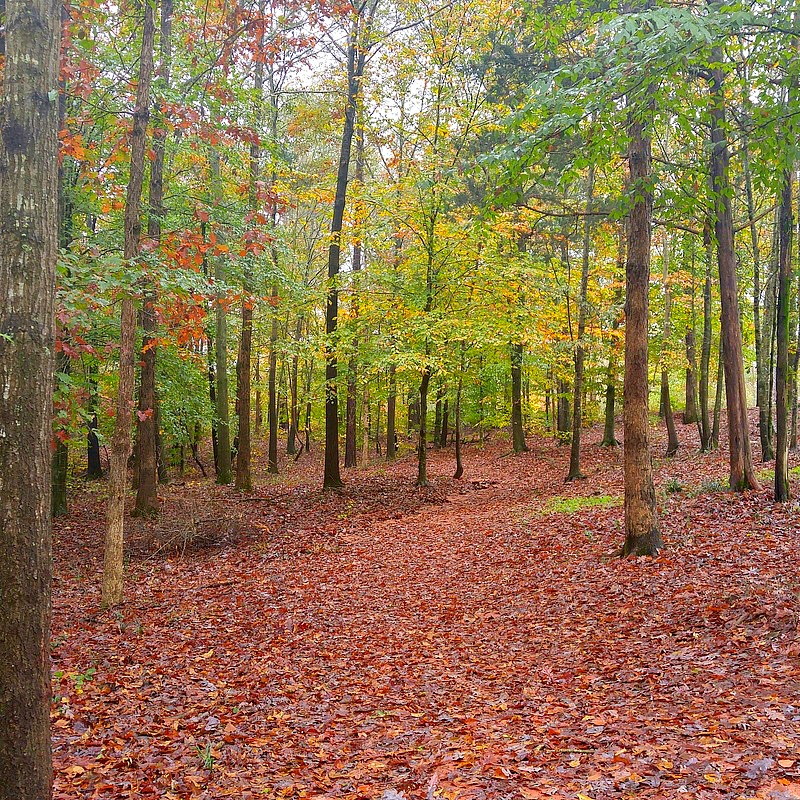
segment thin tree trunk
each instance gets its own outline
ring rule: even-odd
[[[159,510],[157,491],[158,482],[156,365],[157,359],[157,322],[155,309],[157,298],[154,284],[145,278],[145,287],[141,315],[143,329],[139,391],[139,412],[136,419],[137,439],[137,468],[138,472],[137,491],[134,514],[141,516],[155,516]],[[153,245],[158,245],[161,237],[162,221],[166,212],[164,206],[164,168],[167,131],[163,122],[154,129],[152,146],[153,154],[150,170],[147,235]],[[163,92],[168,91],[170,82],[171,50],[172,0],[162,0],[160,28],[160,60],[159,71]],[[158,109],[163,100],[163,96],[158,96],[153,107]]]
[[[340,269],[341,238],[346,200],[349,167],[353,135],[355,130],[356,104],[365,63],[369,50],[366,40],[369,36],[378,0],[369,0],[369,8],[362,6],[353,18],[347,49],[347,94],[331,227],[331,238],[328,261],[328,281],[326,307],[326,362],[325,447],[323,489],[337,489],[343,485],[340,474],[339,455],[339,419],[337,385],[337,345],[335,339],[338,323],[338,277]]]
[[[389,381],[387,407],[386,460],[390,463],[394,461],[396,457],[397,448],[396,425],[396,367],[393,361],[389,366]]]
[[[724,341],[721,335],[720,338],[718,352],[718,359],[715,389],[715,401],[713,411],[713,421],[709,449],[713,451],[719,449],[719,439],[722,401],[724,385]]]
[[[661,373],[661,405],[663,409],[668,435],[668,443],[665,455],[670,458],[677,452],[679,445],[671,402],[668,370],[667,365],[667,353],[669,340],[671,333],[671,311],[672,295],[669,280],[670,245],[669,236],[665,237],[662,265],[662,280],[664,285],[665,301],[662,336]]]
[[[436,394],[434,416],[434,421],[432,441],[435,447],[439,447],[441,432],[442,406],[444,395],[444,386],[440,384],[437,388]]]
[[[465,362],[465,344],[462,340],[461,345],[461,356],[456,394],[455,419],[454,433],[455,441],[455,451],[456,469],[454,475],[454,479],[460,479],[463,475],[462,449],[461,444],[462,437],[461,430],[461,406],[464,368]]]
[[[68,501],[67,497],[69,450],[66,440],[62,440],[60,436],[55,437],[52,461],[51,494],[51,513],[54,518],[68,514]],[[71,358],[62,351],[56,359],[57,371],[60,375],[68,376],[71,371]],[[65,432],[59,431],[62,435]]]
[[[431,375],[430,366],[426,363],[423,372],[419,390],[420,410],[419,432],[418,439],[418,472],[416,485],[422,487],[428,485],[427,470],[427,401],[428,389]]]
[[[776,400],[776,449],[775,472],[775,502],[786,502],[790,498],[788,457],[789,445],[789,316],[790,304],[789,299],[791,279],[791,253],[793,226],[793,209],[792,168],[787,168],[784,172],[780,203],[779,226],[779,259],[777,305]]]
[[[707,452],[711,447],[711,428],[709,410],[709,383],[712,337],[712,282],[711,273],[713,258],[713,246],[710,219],[704,225],[703,235],[705,258],[705,276],[703,294],[703,331],[701,347],[700,375],[699,384],[699,414],[700,446],[701,452]]]
[[[695,329],[696,325],[696,280],[695,257],[695,242],[692,238],[691,247],[691,279],[690,316],[685,335],[686,368],[685,385],[685,403],[683,421],[685,425],[697,424],[699,429],[699,417],[697,403],[697,374],[696,341]]]
[[[230,425],[227,336],[227,313],[221,292],[218,291],[215,303],[214,371],[216,432],[217,444],[217,461],[216,482],[221,485],[229,485],[232,481],[231,431]],[[212,190],[215,206],[221,203],[221,186],[219,154],[213,147],[210,152],[210,159]],[[227,278],[223,259],[217,255],[214,260],[214,279],[221,286]]]
[[[585,342],[585,333],[588,311],[588,283],[591,246],[591,216],[593,204],[595,173],[595,164],[591,163],[588,171],[583,238],[583,251],[580,284],[577,338],[574,359],[574,372],[571,449],[569,470],[566,480],[570,481],[585,478],[580,469],[581,435],[583,422],[582,405],[584,386]]]
[[[257,438],[259,436],[263,425],[262,393],[261,390],[261,366],[260,351],[257,345],[256,350],[254,369],[255,397],[254,422],[254,432]]]
[[[438,443],[440,448],[446,448],[448,443],[449,425],[449,405],[448,398],[446,395],[443,402],[441,427],[439,441]]]
[[[722,336],[724,340],[724,356],[729,438],[730,486],[733,491],[760,488],[753,466],[750,445],[739,308],[729,174],[729,156],[724,88],[723,52],[721,47],[717,46],[712,49],[712,62],[716,65],[711,71],[710,108],[711,130],[711,171],[715,217],[715,226],[722,307]]]
[[[58,104],[47,99],[57,85],[62,3],[51,0],[7,0],[4,13],[5,53],[4,79],[0,87],[2,130],[0,137],[0,322],[0,496],[0,799],[5,800],[45,800],[52,795],[50,654],[51,552],[51,449],[54,372],[54,317],[56,262],[58,251]]]
[[[136,313],[133,296],[127,294],[122,298],[121,311],[119,373],[114,430],[111,446],[109,493],[101,597],[104,606],[115,606],[123,601],[123,547],[125,500],[127,484],[127,465],[131,450],[131,421],[134,403],[135,346],[136,342]],[[140,212],[149,111],[150,88],[152,82],[155,23],[153,7],[146,2],[143,6],[143,21],[141,51],[132,130],[130,138],[130,175],[127,190],[124,215],[124,257],[129,262],[135,261],[139,254],[141,234]]]
[[[512,343],[510,348],[511,368],[511,411],[512,445],[514,453],[518,454],[528,451],[525,434],[522,410],[522,369],[524,354],[522,343]]]
[[[648,336],[650,259],[652,230],[651,143],[649,128],[652,124],[652,104],[649,100],[645,108],[631,108],[628,129],[630,140],[629,150],[630,190],[634,198],[629,212],[626,269],[626,305],[624,401],[624,481],[625,539],[622,555],[655,555],[663,547],[656,514],[656,500],[653,482],[649,438]]]
[[[268,449],[268,473],[277,474],[279,470],[278,465],[278,411],[277,388],[277,344],[279,336],[279,324],[276,310],[273,306],[271,310],[272,317],[270,332],[268,378],[268,426],[269,430]],[[277,299],[277,286],[272,286],[272,296]]]
[[[99,439],[97,434],[98,426],[98,415],[97,411],[99,403],[97,381],[97,366],[93,363],[89,370],[89,420],[87,436],[87,470],[86,477],[91,480],[103,478],[103,473],[101,461]]]

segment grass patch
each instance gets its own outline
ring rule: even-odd
[[[564,497],[558,496],[551,498],[543,508],[543,513],[549,514],[553,513],[568,514],[572,514],[587,508],[607,507],[622,506],[622,498],[618,496],[602,495],[594,495],[596,496],[574,497]]]

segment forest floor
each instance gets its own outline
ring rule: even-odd
[[[798,504],[774,505],[769,477],[764,491],[735,495],[725,491],[726,454],[698,455],[695,428],[679,425],[683,445],[676,458],[655,461],[665,551],[657,559],[620,560],[614,553],[622,544],[621,451],[598,447],[599,430],[587,431],[583,462],[587,480],[565,484],[569,449],[532,436],[530,453],[514,457],[506,440],[466,447],[464,479],[454,482],[452,451],[430,451],[431,488],[414,488],[415,459],[345,471],[346,490],[322,496],[319,459],[313,452],[288,465],[279,479],[259,474],[257,492],[246,497],[192,475],[164,489],[161,519],[128,524],[127,602],[117,611],[99,610],[104,486],[78,486],[71,514],[57,522],[53,628],[55,797],[65,798],[369,798],[396,800],[507,798],[800,798],[800,680]]]

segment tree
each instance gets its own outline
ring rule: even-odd
[[[379,0],[365,0],[355,8],[351,21],[346,54],[347,76],[347,89],[344,113],[344,122],[338,164],[328,260],[328,282],[325,318],[326,322],[326,396],[325,415],[325,454],[323,484],[324,489],[336,489],[342,486],[339,461],[338,398],[336,382],[338,372],[335,336],[338,322],[338,289],[337,282],[340,269],[341,242],[352,142],[355,129],[356,105],[367,56],[369,52],[369,39]]]
[[[628,222],[628,242],[626,268],[624,412],[624,487],[625,539],[622,555],[656,555],[662,544],[656,513],[656,500],[653,482],[649,440],[649,410],[648,363],[649,287],[651,247],[652,184],[650,127],[652,123],[652,89],[641,104],[632,104],[628,129],[630,140],[628,155],[630,175],[629,187],[632,198]]]
[[[750,445],[739,308],[738,303],[738,288],[729,174],[729,154],[724,86],[725,80],[723,53],[721,46],[714,46],[711,52],[711,61],[715,65],[709,72],[710,85],[709,102],[711,133],[710,169],[714,209],[714,227],[717,243],[717,255],[722,306],[722,328],[725,381],[728,416],[729,442],[730,486],[735,491],[760,488],[753,466]]]
[[[121,303],[119,373],[114,431],[111,449],[107,519],[102,586],[102,601],[105,606],[118,605],[123,599],[123,543],[127,465],[131,449],[131,425],[134,397],[136,314],[133,296],[129,290],[124,293]],[[151,82],[152,83],[154,38],[155,31],[153,6],[145,1],[142,12],[143,21],[138,80],[130,141],[130,171],[125,203],[124,228],[124,258],[129,262],[135,261],[140,251],[142,225],[140,215],[141,198],[143,185]]]
[[[5,55],[0,103],[0,298],[0,423],[4,434],[0,439],[0,720],[0,797],[4,800],[45,800],[51,796],[53,779],[49,727],[50,705],[50,641],[51,542],[50,525],[51,432],[55,337],[54,314],[56,261],[58,249],[58,70],[62,4],[53,0],[5,0]]]

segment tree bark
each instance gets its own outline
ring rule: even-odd
[[[155,309],[157,296],[154,284],[146,278],[141,317],[143,330],[139,390],[139,411],[136,422],[137,436],[137,467],[138,471],[137,492],[134,514],[141,516],[153,516],[158,514],[159,506],[157,493],[158,477],[158,458],[157,454],[158,424],[156,381],[157,347],[157,321]],[[154,129],[152,145],[153,155],[150,170],[147,235],[153,245],[157,245],[161,238],[162,221],[166,213],[164,206],[164,172],[167,130],[163,122]],[[161,0],[159,73],[161,88],[153,104],[157,112],[170,85],[171,54],[172,0]]]
[[[588,172],[583,237],[583,249],[579,296],[578,325],[574,359],[574,372],[571,449],[567,482],[584,478],[580,468],[581,436],[583,419],[582,412],[582,399],[584,387],[585,335],[588,307],[588,282],[591,244],[591,215],[593,204],[595,173],[594,163],[590,163]]]
[[[387,406],[387,429],[386,460],[390,463],[395,460],[397,448],[396,443],[396,365],[392,362],[389,366],[389,380]]]
[[[367,42],[378,0],[369,0],[369,7],[362,6],[356,13],[352,21],[347,50],[347,94],[331,226],[331,237],[328,260],[328,281],[326,305],[326,360],[325,444],[323,489],[336,489],[343,486],[340,474],[339,455],[339,433],[337,379],[338,372],[336,335],[338,323],[338,277],[340,269],[341,238],[346,201],[348,177],[353,135],[355,129],[356,103],[369,47]]]
[[[750,445],[739,308],[729,174],[729,155],[724,87],[723,52],[720,46],[712,48],[712,61],[716,66],[710,70],[711,171],[722,310],[722,337],[724,341],[724,365],[728,414],[730,486],[733,491],[760,488],[753,466]]]
[[[711,447],[711,427],[709,409],[709,382],[712,339],[712,279],[711,275],[713,258],[713,246],[710,219],[704,225],[703,235],[705,258],[705,276],[703,294],[703,331],[701,347],[700,375],[698,391],[699,397],[699,412],[700,446],[701,452],[707,452]]]
[[[664,313],[662,333],[661,372],[661,404],[668,434],[668,443],[665,455],[669,457],[674,456],[679,447],[676,427],[672,410],[667,362],[668,345],[671,333],[671,311],[672,295],[669,280],[670,245],[669,235],[665,238],[662,265],[662,279],[664,286]]]
[[[109,492],[101,597],[103,606],[115,606],[123,601],[123,550],[125,497],[127,485],[127,465],[131,450],[131,420],[134,403],[134,385],[136,330],[136,313],[133,296],[125,295],[122,300],[120,338],[119,375],[110,461]],[[140,212],[149,112],[150,91],[152,80],[155,25],[153,5],[144,2],[141,50],[132,129],[130,139],[130,173],[126,196],[124,215],[124,258],[131,263],[138,258],[141,241],[141,225]]]
[[[54,324],[56,262],[58,250],[58,104],[50,94],[58,89],[58,67],[62,4],[53,0],[7,0],[5,8],[5,65],[0,100],[0,296],[0,425],[4,434],[0,439],[0,721],[0,800],[44,800],[52,795],[52,767],[49,723],[52,694],[50,689],[51,495],[51,451],[55,329]]]
[[[776,384],[776,447],[775,470],[775,502],[787,502],[790,498],[788,454],[789,448],[789,333],[790,325],[789,315],[790,305],[789,300],[791,277],[791,251],[793,227],[793,209],[792,168],[788,167],[784,172],[780,203],[779,222],[779,253],[777,313]]]
[[[456,467],[454,475],[454,479],[460,479],[463,475],[462,447],[461,444],[462,437],[461,430],[461,406],[464,368],[465,364],[465,344],[462,340],[461,345],[461,355],[458,380],[456,394],[455,417],[454,433],[455,441],[455,453]]]
[[[713,451],[719,449],[719,439],[722,401],[724,385],[724,341],[721,335],[718,350],[718,356],[717,371],[715,389],[715,401],[713,411],[713,421],[709,449]]]
[[[217,464],[216,483],[222,485],[229,485],[232,481],[231,431],[230,425],[227,336],[227,313],[221,289],[218,289],[215,304],[215,329],[214,346],[215,366],[214,373],[217,452]],[[221,201],[220,164],[218,151],[212,147],[210,154],[211,180],[215,206],[219,205]],[[214,259],[214,281],[221,286],[227,277],[223,259],[217,255]]]
[[[656,555],[663,545],[656,515],[656,500],[653,482],[649,440],[648,333],[652,203],[651,141],[649,129],[652,122],[652,104],[648,99],[645,108],[631,108],[628,130],[630,139],[629,149],[630,189],[634,197],[629,213],[626,270],[624,412],[624,485],[625,539],[622,555]]]
[[[515,454],[523,453],[528,451],[525,434],[522,410],[522,369],[524,353],[522,343],[511,343],[511,388],[512,392],[511,407],[512,445]]]

